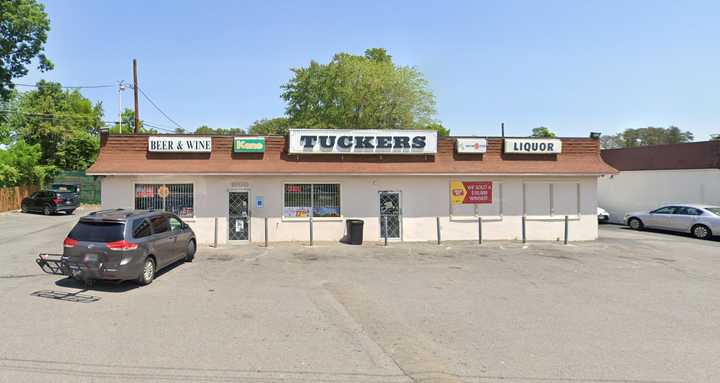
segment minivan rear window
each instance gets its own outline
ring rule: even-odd
[[[124,223],[94,222],[78,222],[78,224],[73,228],[68,237],[79,241],[98,242],[112,242],[122,240],[124,239]]]

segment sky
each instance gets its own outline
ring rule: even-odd
[[[139,85],[156,104],[185,129],[192,130],[203,124],[216,128],[248,128],[254,120],[283,116],[286,103],[280,98],[281,86],[291,78],[290,68],[305,66],[312,60],[327,63],[336,52],[360,54],[369,47],[386,48],[398,65],[413,66],[425,75],[437,101],[437,119],[455,135],[500,135],[500,123],[505,122],[507,135],[528,135],[533,128],[544,125],[562,136],[587,136],[591,131],[611,134],[630,128],[674,125],[694,133],[696,140],[705,140],[713,133],[720,133],[720,1],[575,1],[426,1],[413,0],[313,1],[150,1],[44,0],[52,28],[45,48],[56,69],[43,73],[34,70],[16,83],[32,83],[43,78],[71,86],[115,84],[132,81],[132,58],[139,59]],[[84,95],[103,104],[106,120],[116,120],[120,103],[117,88],[82,89]],[[140,118],[171,129],[176,126],[141,98]],[[132,92],[122,92],[122,107],[132,107]]]

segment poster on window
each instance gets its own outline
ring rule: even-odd
[[[284,207],[283,212],[283,216],[288,217],[298,217],[302,218],[311,216],[310,215],[310,207]]]
[[[492,204],[492,181],[474,181],[470,182],[456,181],[451,181],[450,192],[451,203],[454,205],[463,204]]]

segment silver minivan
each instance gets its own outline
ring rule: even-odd
[[[625,215],[625,223],[633,229],[639,230],[645,228],[654,228],[686,233],[690,233],[697,238],[704,239],[710,238],[714,234],[720,234],[720,207],[716,206],[689,204],[674,204],[666,206],[647,212],[633,212]]]

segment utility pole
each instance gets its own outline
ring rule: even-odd
[[[137,60],[133,58],[133,79],[134,101],[134,120],[135,124],[134,129],[134,134],[138,134],[140,125],[138,105],[138,91],[137,68]]]
[[[505,135],[504,122],[502,122],[501,125],[501,137],[503,137],[504,139]]]

